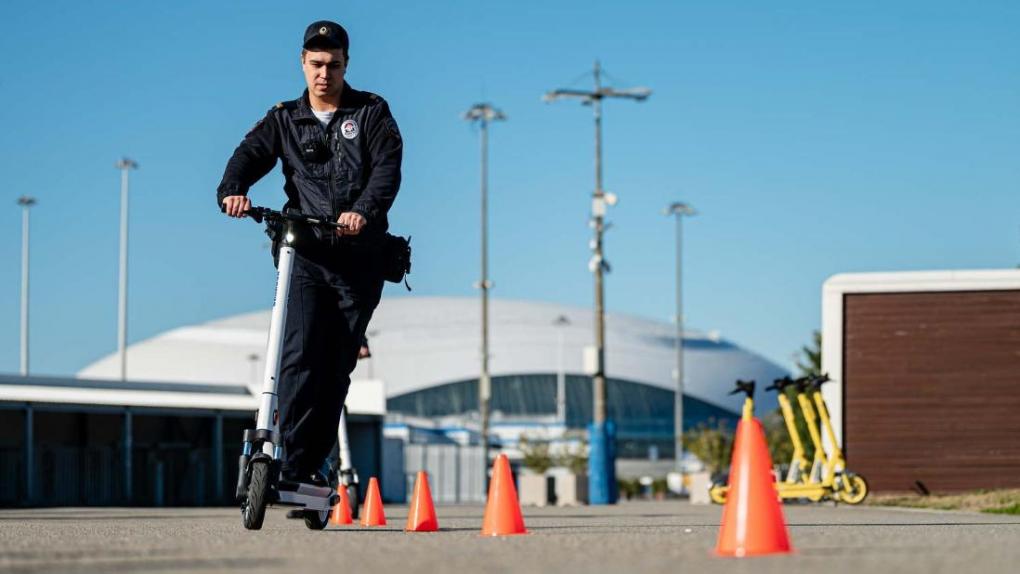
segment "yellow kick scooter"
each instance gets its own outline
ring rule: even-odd
[[[815,450],[815,463],[810,476],[803,482],[784,482],[776,483],[777,492],[781,499],[796,499],[805,498],[814,502],[828,498],[850,504],[857,504],[863,501],[868,491],[866,481],[858,475],[848,472],[840,450],[836,445],[835,438],[824,402],[818,390],[828,377],[798,380],[798,402],[802,408]],[[737,387],[731,394],[742,392],[746,394],[742,416],[745,421],[753,417],[753,404],[754,382],[737,381]],[[819,434],[815,408],[808,397],[809,390],[819,410],[829,438],[833,445],[831,456],[826,458]],[[710,499],[719,504],[725,503],[727,486],[717,482],[710,490]],[[791,417],[786,419],[790,428]],[[794,428],[792,436],[798,436]]]
[[[793,451],[784,483],[791,484],[802,482],[808,482],[813,478],[810,473],[812,466],[806,456],[802,441],[796,426],[795,414],[791,402],[784,391],[788,387],[796,385],[796,381],[788,376],[774,380],[773,384],[764,390],[775,390],[785,424],[793,446]]]
[[[733,395],[743,392],[746,396],[743,404],[742,413],[742,421],[749,422],[753,419],[753,398],[756,382],[753,380],[747,381],[737,380],[735,384],[736,388],[728,394]],[[710,487],[709,494],[712,501],[717,504],[724,504],[726,500],[726,494],[728,487],[725,481],[715,483]]]
[[[802,405],[815,449],[816,465],[822,474],[822,483],[831,489],[831,497],[836,501],[854,505],[862,502],[868,494],[868,485],[863,477],[848,470],[834,431],[826,404],[821,392],[821,385],[832,380],[825,374],[820,376],[806,378],[798,380],[798,400]],[[828,459],[824,455],[824,449],[817,431],[818,426],[813,416],[816,411],[831,447]],[[811,409],[811,401],[815,409]],[[810,413],[811,419],[807,418]],[[812,400],[808,401],[807,396]]]

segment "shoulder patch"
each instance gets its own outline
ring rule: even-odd
[[[275,112],[286,110],[292,110],[296,109],[297,105],[297,101],[281,101],[272,106],[269,110],[270,113]]]

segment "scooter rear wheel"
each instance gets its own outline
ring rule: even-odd
[[[854,474],[848,474],[842,479],[848,482],[849,489],[839,492],[839,501],[847,504],[854,505],[859,504],[864,501],[867,496],[869,491],[867,482],[862,476]]]
[[[304,510],[304,522],[306,527],[312,530],[323,530],[327,525],[330,512],[329,510],[324,511]]]
[[[246,497],[241,503],[242,521],[245,529],[252,530],[258,530],[262,528],[268,503],[269,485],[269,464],[261,459],[251,462],[251,475]]]
[[[713,503],[721,505],[726,503],[728,489],[725,484],[714,484],[709,491],[710,498]]]
[[[350,504],[352,519],[357,520],[359,517],[359,489],[358,484],[353,483],[346,486],[349,504]]]

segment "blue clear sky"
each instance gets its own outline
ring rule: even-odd
[[[220,217],[213,196],[228,155],[249,127],[276,101],[295,98],[303,88],[298,59],[302,29],[314,19],[333,18],[349,28],[352,40],[350,84],[386,96],[405,136],[405,182],[391,217],[396,232],[414,235],[415,267],[411,279],[417,295],[473,295],[478,265],[477,133],[458,116],[477,100],[490,99],[510,116],[492,130],[492,270],[495,296],[591,305],[587,218],[592,180],[591,110],[569,102],[543,104],[539,96],[551,88],[586,85],[581,77],[599,57],[616,86],[647,85],[655,91],[647,103],[609,102],[605,114],[605,183],[620,198],[608,238],[608,310],[667,320],[673,311],[673,225],[660,211],[671,200],[687,200],[702,212],[685,227],[685,298],[689,325],[725,336],[784,364],[820,323],[820,284],[834,272],[1015,267],[1020,260],[1020,10],[1018,2],[781,2],[525,2],[85,2],[5,3],[0,15],[0,243],[0,372],[18,370],[20,215],[14,199],[25,192],[40,199],[32,214],[32,371],[69,374],[115,349],[119,178],[113,162],[126,153],[142,166],[132,177],[130,341],[137,341],[171,328],[271,306],[275,275],[258,226]],[[282,204],[279,170],[252,190],[257,204]],[[388,286],[387,296],[403,296],[402,287]]]

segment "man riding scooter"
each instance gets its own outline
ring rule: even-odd
[[[368,323],[380,299],[383,285],[383,244],[388,226],[387,214],[397,194],[401,179],[402,139],[386,102],[378,95],[353,89],[345,80],[349,57],[349,36],[342,26],[331,21],[318,21],[306,28],[300,60],[307,88],[298,99],[277,103],[248,133],[230,158],[217,192],[217,203],[229,217],[245,217],[252,208],[247,191],[281,160],[287,200],[283,210],[336,222],[342,227],[333,232],[317,227],[296,228],[301,241],[286,240],[296,245],[287,301],[278,384],[279,426],[283,449],[281,479],[301,483],[327,484],[319,469],[335,444],[339,420]],[[282,238],[274,238],[274,257]]]

